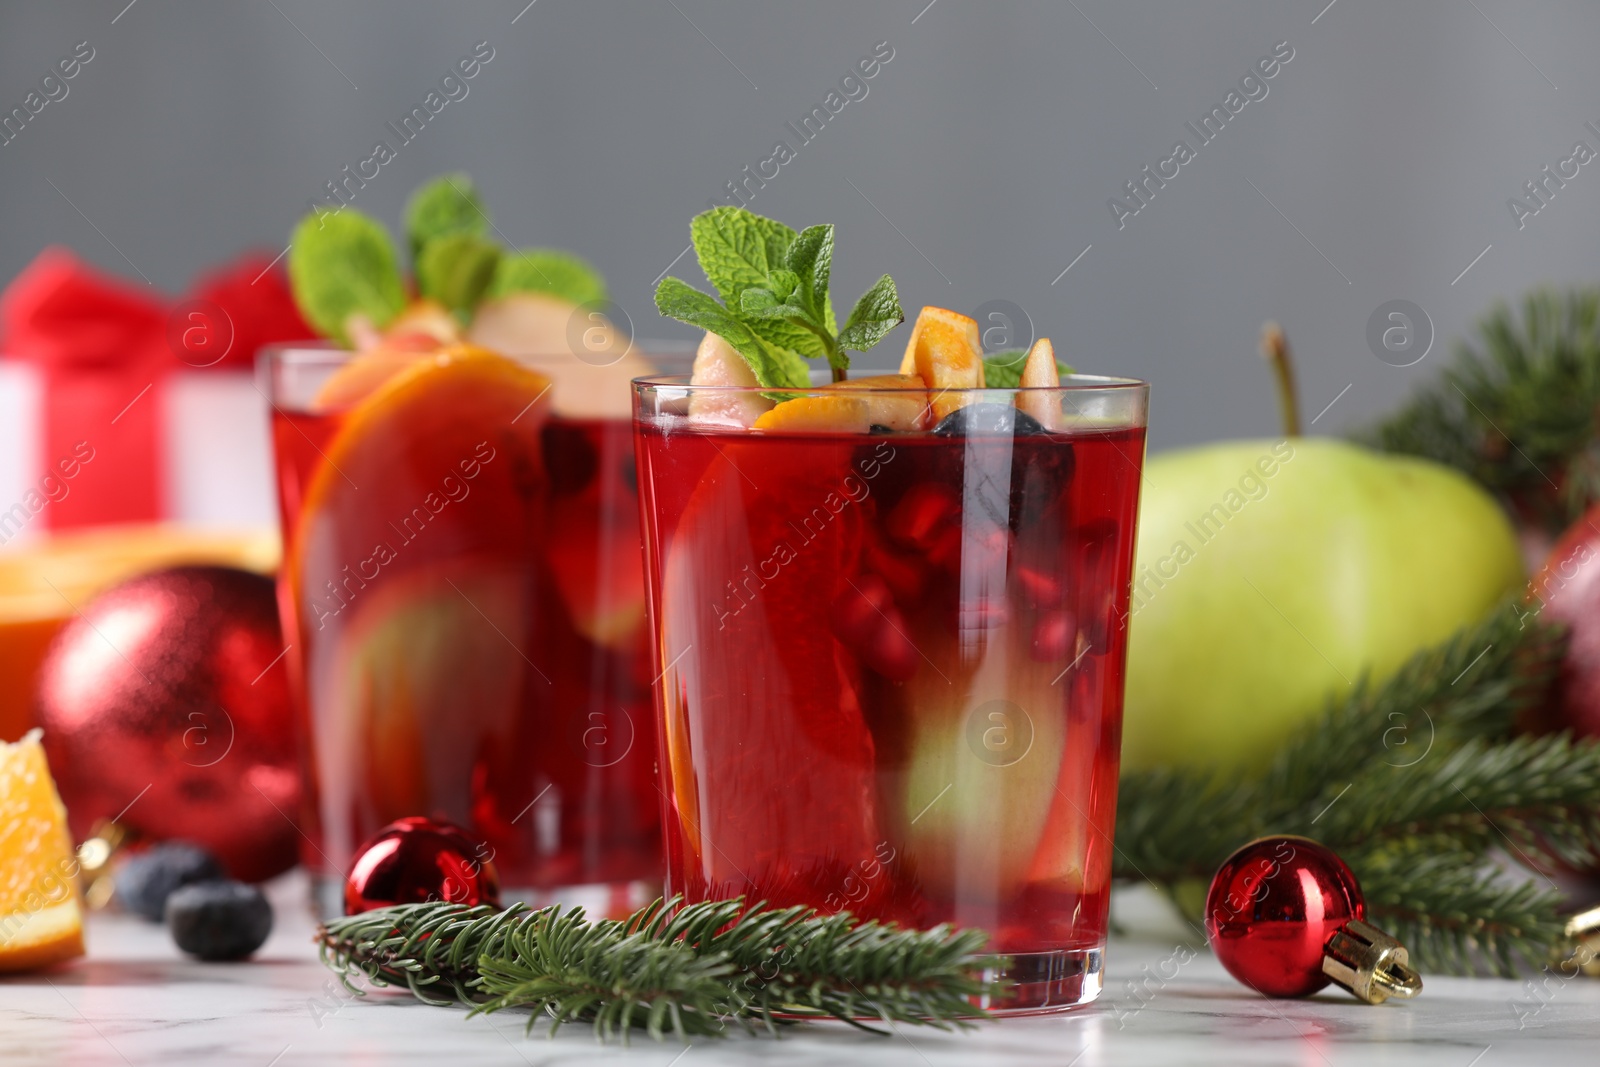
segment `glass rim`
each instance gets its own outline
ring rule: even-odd
[[[487,349],[507,359],[540,366],[572,359],[596,370],[612,366],[631,355],[692,359],[698,342],[659,338],[633,339],[625,350],[609,363],[595,363],[583,359],[569,349],[556,349],[525,353],[505,353],[495,349]],[[318,338],[299,341],[283,341],[264,344],[257,351],[258,361],[278,366],[326,366],[343,364],[360,355],[355,349],[345,347],[330,339]],[[418,353],[419,358],[425,358],[428,353]]]
[[[689,374],[652,374],[633,378],[630,383],[636,395],[655,388],[737,395],[785,393],[867,393],[875,395],[926,395],[931,392],[947,395],[1015,394],[1019,393],[1077,395],[1096,393],[1148,393],[1149,382],[1138,378],[1074,373],[1062,376],[1058,386],[970,387],[937,389],[924,385],[869,386],[841,391],[836,387],[843,383],[824,382],[800,387],[774,387],[753,385],[691,384]],[[895,373],[891,371],[878,371],[874,375]]]

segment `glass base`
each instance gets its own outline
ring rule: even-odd
[[[1002,996],[979,998],[977,1004],[997,1016],[1014,1016],[1055,1013],[1086,1005],[1098,998],[1103,986],[1104,948],[1093,948],[1030,953],[1016,953],[1009,956],[1010,966],[986,972],[985,979],[1007,979],[1012,985]]]
[[[538,908],[560,903],[565,908],[582,906],[590,917],[623,918],[662,895],[660,883],[635,880],[615,883],[594,883],[549,888],[503,887],[501,893],[502,903],[526,902]],[[344,915],[344,881],[338,877],[313,875],[311,895],[312,910],[320,921]]]

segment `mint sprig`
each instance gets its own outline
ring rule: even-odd
[[[424,243],[415,261],[416,284],[420,296],[437,301],[466,321],[490,286],[502,257],[500,246],[489,238],[465,232],[452,232],[431,238]]]
[[[408,200],[404,215],[404,223],[413,262],[419,263],[425,246],[433,239],[455,234],[487,237],[490,227],[490,220],[471,178],[465,173],[457,172],[441,176],[419,187]]]
[[[306,320],[322,334],[348,344],[347,325],[351,316],[359,313],[380,329],[402,310],[406,300],[405,289],[389,234],[379,222],[351,208],[308,216],[298,224],[292,237],[287,269],[295,300]]]
[[[489,297],[496,298],[517,292],[539,292],[552,294],[579,306],[607,300],[607,291],[604,281],[595,269],[579,257],[559,250],[546,248],[507,250],[501,257],[488,293]]]
[[[768,343],[754,332],[750,325],[710,296],[693,288],[679,279],[670,276],[663,279],[656,291],[656,304],[661,314],[717,334],[740,354],[750,366],[759,384],[769,388],[804,388],[809,385],[809,371],[805,360],[791,350]]]
[[[663,278],[655,297],[660,313],[718,334],[747,360],[760,385],[770,388],[802,388],[810,384],[806,359],[827,359],[836,380],[843,380],[850,363],[847,350],[867,351],[904,319],[893,280],[885,274],[858,300],[842,331],[837,326],[829,293],[834,245],[834,227],[822,224],[797,232],[783,224],[738,207],[723,206],[702,213],[691,221],[691,239],[702,269],[722,298],[723,304],[674,277]]]
[[[481,302],[520,292],[545,292],[578,306],[606,300],[606,284],[596,270],[579,257],[551,248],[505,249],[489,235],[493,228],[470,177],[460,172],[441,176],[419,187],[407,201],[403,222],[411,254],[416,296],[437,302],[468,324]],[[409,293],[389,231],[376,220],[344,205],[335,211],[315,211],[296,224],[287,263],[293,295],[303,316],[319,333],[348,346],[350,317],[358,314],[381,330],[405,308]]]

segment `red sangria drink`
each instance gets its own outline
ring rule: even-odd
[[[267,360],[285,549],[280,598],[304,739],[307,806],[303,858],[317,884],[319,907],[333,913],[353,853],[375,832],[398,817],[429,816],[459,824],[484,842],[509,896],[585,903],[601,912],[626,910],[659,893],[662,862],[642,566],[631,426],[625,415],[628,369],[586,367],[569,355],[514,360],[457,342],[419,353],[383,348],[360,355],[328,348],[275,351]]]
[[[654,649],[669,890],[695,901],[739,896],[927,927],[944,922],[988,931],[990,950],[1010,956],[1008,993],[984,1006],[1003,1012],[1057,1011],[1097,996],[1106,937],[1132,553],[1145,440],[1146,385],[1132,380],[1060,375],[1047,340],[1038,343],[1010,388],[987,388],[973,320],[930,307],[916,325],[901,373],[779,391],[754,382],[741,352],[709,333],[692,376],[637,381],[635,419]]]

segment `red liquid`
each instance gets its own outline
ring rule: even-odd
[[[1120,737],[1129,582],[1144,431],[1138,428],[1007,438],[944,438],[927,435],[746,434],[661,427],[641,420],[637,435],[651,602],[662,680],[659,710],[669,890],[699,901],[736,895],[927,926],[944,921],[986,929],[1000,953],[1046,953],[1104,946]]]
[[[288,657],[303,717],[308,804],[303,859],[315,877],[342,878],[358,845],[395,818],[422,815],[453,821],[486,841],[507,891],[660,879],[661,851],[651,718],[634,466],[629,424],[622,420],[565,420],[554,416],[526,436],[528,457],[484,427],[496,455],[473,481],[462,476],[460,455],[430,455],[413,440],[382,477],[363,476],[359,503],[363,514],[391,520],[380,537],[395,553],[382,567],[363,553],[348,560],[360,580],[305,604],[287,576],[279,582],[281,607],[293,644]],[[273,420],[286,558],[293,559],[305,496],[345,417],[277,412]],[[451,473],[467,491],[420,531],[406,518]]]

